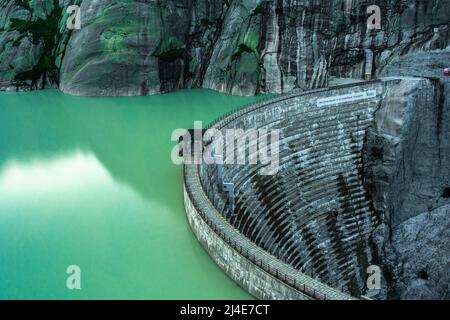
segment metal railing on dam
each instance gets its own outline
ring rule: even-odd
[[[285,129],[281,139],[284,146],[280,152],[282,172],[273,179],[261,181],[256,178],[259,167],[243,166],[229,166],[224,168],[227,181],[235,181],[237,190],[236,215],[230,215],[226,200],[217,189],[217,168],[213,165],[184,165],[185,204],[189,222],[197,237],[218,265],[233,279],[255,296],[262,299],[309,299],[328,300],[353,299],[352,295],[359,296],[357,291],[353,292],[351,282],[343,274],[357,268],[361,269],[361,260],[367,253],[360,249],[378,221],[370,208],[362,183],[360,158],[365,131],[372,121],[387,86],[398,83],[398,78],[359,83],[287,95],[245,107],[222,117],[208,127],[220,130],[258,126],[280,127]],[[375,90],[376,94],[360,101],[346,103],[345,94],[362,90]],[[328,97],[338,95],[345,102],[330,108]],[[308,126],[313,122],[322,123],[322,127],[316,130],[309,130]],[[305,136],[316,137],[318,141],[310,145],[306,141]],[[353,278],[363,278],[360,269]],[[342,146],[335,140],[341,140]]]

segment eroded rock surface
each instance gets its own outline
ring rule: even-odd
[[[449,17],[450,3],[446,1],[390,0],[369,1],[365,0],[328,1],[322,0],[230,0],[138,0],[101,0],[97,1],[67,0],[0,0],[0,47],[2,51],[0,58],[0,87],[37,88],[60,84],[62,91],[79,95],[144,95],[169,91],[180,88],[203,87],[240,95],[252,95],[259,92],[286,92],[296,89],[304,90],[326,86],[329,76],[363,78],[366,61],[365,49],[374,51],[374,73],[380,73],[388,63],[407,53],[444,48],[449,44]],[[82,30],[66,30],[66,9],[69,4],[81,4]],[[367,30],[367,7],[375,3],[382,8],[382,31]],[[37,23],[46,23],[46,35],[34,33]]]
[[[376,231],[375,236],[379,250],[379,254],[383,259],[384,268],[387,272],[389,283],[389,292],[385,297],[406,299],[435,300],[450,299],[450,204],[435,210],[423,213],[407,220],[396,227],[390,233],[387,229],[387,225],[383,225]],[[390,237],[391,241],[385,241]]]
[[[450,50],[446,49],[423,54],[417,53],[402,57],[386,67],[384,73],[388,75],[415,75],[419,73],[431,78],[426,79],[406,78],[396,90],[388,89],[388,93],[376,115],[376,120],[372,129],[368,132],[364,156],[365,170],[364,168],[365,184],[374,202],[374,206],[383,223],[375,234],[374,239],[379,255],[375,262],[384,267],[385,277],[383,298],[432,299],[448,298],[449,243],[450,199],[450,88],[450,79],[443,76],[443,66],[445,61],[450,61]]]
[[[0,0],[0,90],[21,90],[40,89],[59,86],[61,61],[64,55],[66,43],[70,34],[65,28],[67,16],[65,12],[69,4],[79,1],[61,0]]]

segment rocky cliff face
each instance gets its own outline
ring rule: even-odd
[[[364,172],[366,186],[374,201],[375,210],[379,213],[382,223],[374,235],[374,241],[377,263],[384,267],[385,276],[383,297],[411,299],[450,299],[450,250],[450,144],[450,80],[442,75],[443,65],[450,60],[450,49],[425,53],[418,53],[401,57],[385,68],[383,75],[424,75],[430,79],[406,79],[395,91],[390,88],[377,114],[373,128],[368,132],[364,156],[365,167]]]
[[[380,72],[387,63],[406,53],[447,47],[449,43],[449,18],[450,2],[437,0],[379,0],[375,1],[361,0],[332,1],[324,0],[181,0],[100,0],[96,1],[76,0],[0,0],[0,87],[37,88],[59,85],[64,92],[80,95],[144,95],[182,88],[203,87],[240,95],[252,95],[259,92],[285,92],[295,89],[310,89],[327,85],[329,76],[350,77],[362,77],[364,73],[365,49],[374,51],[374,72]],[[81,4],[82,29],[71,31],[64,26],[68,15],[64,12],[69,4]],[[367,6],[379,4],[382,15],[382,31],[367,31]]]
[[[65,43],[70,33],[65,31],[65,10],[70,0],[48,0],[44,1],[40,0],[0,0],[0,89],[40,89],[50,87],[57,87],[60,77],[61,62],[64,55]]]

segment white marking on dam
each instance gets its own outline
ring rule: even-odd
[[[354,102],[361,101],[367,99],[375,98],[377,94],[377,90],[370,90],[368,91],[358,92],[341,95],[333,96],[334,97],[322,98],[317,100],[317,107],[323,107],[349,103]]]

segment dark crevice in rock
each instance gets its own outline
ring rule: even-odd
[[[222,33],[223,25],[226,16],[230,7],[230,2],[229,4],[227,0],[222,6],[222,11],[219,17],[216,21],[215,27],[216,29],[213,34],[210,42],[207,48],[207,50],[202,60],[202,63],[199,70],[199,75],[194,85],[199,87],[203,86],[203,82],[213,54],[214,49],[214,45],[219,39]]]
[[[444,190],[443,194],[442,192],[442,197],[446,199],[450,199],[450,187],[446,187]]]
[[[445,105],[445,89],[443,84],[439,81],[435,84],[436,91],[435,92],[436,101],[435,103],[437,107],[437,121],[436,125],[437,129],[437,139],[439,147],[438,146],[440,164],[442,164],[442,160],[443,160],[441,155],[442,149],[442,140],[443,120],[444,122],[443,116]]]
[[[425,270],[421,270],[420,272],[419,270],[418,277],[420,279],[425,280],[429,280],[430,278],[430,277],[426,271]]]

